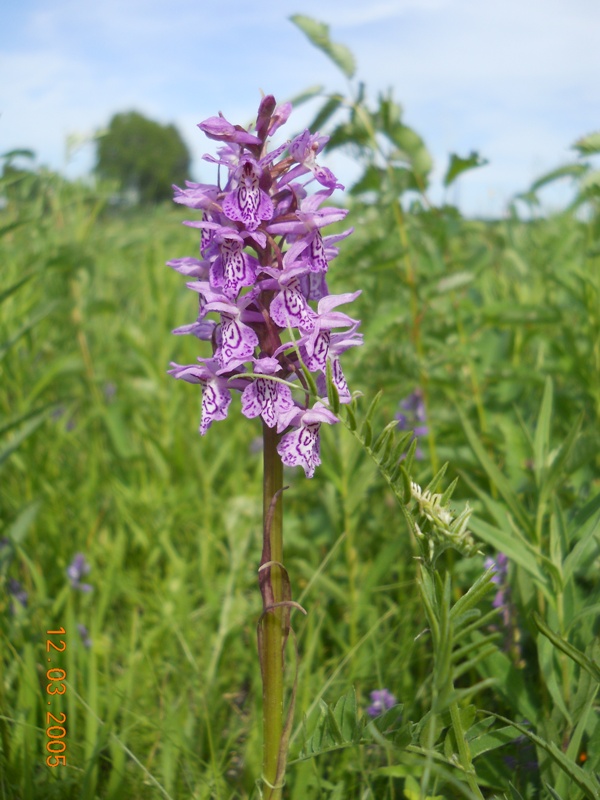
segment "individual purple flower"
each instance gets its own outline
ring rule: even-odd
[[[256,378],[247,386],[242,395],[242,413],[248,418],[253,418],[260,415],[266,424],[271,428],[275,427],[282,415],[290,411],[293,407],[292,395],[289,387],[278,382],[265,378]],[[281,366],[276,358],[267,357],[255,360],[254,373],[268,375],[276,375],[277,372],[281,372]]]
[[[384,688],[385,689],[372,691],[370,694],[371,704],[366,710],[368,715],[374,718],[379,716],[397,704],[397,700],[393,694]]]
[[[218,250],[218,255],[214,260],[210,268],[210,281],[212,286],[222,288],[224,294],[231,299],[235,299],[241,288],[253,285],[256,279],[256,272],[259,264],[257,259],[244,252],[244,238],[230,228],[220,227],[214,231],[213,240]]]
[[[231,302],[226,298],[217,298],[206,303],[203,310],[204,313],[217,312],[221,315],[220,334],[220,345],[214,353],[219,362],[221,370],[228,369],[234,369],[242,363],[253,359],[254,349],[259,343],[258,335],[251,326],[243,322],[244,310],[248,295],[238,304]]]
[[[220,365],[217,359],[199,359],[200,365],[179,365],[173,362],[169,373],[176,378],[192,383],[196,383],[202,385],[202,410],[200,430],[201,435],[205,435],[214,420],[225,420],[231,400],[231,388],[227,378],[219,374]]]
[[[330,247],[333,242],[339,241],[352,233],[352,228],[338,234],[323,237],[320,229],[332,223],[343,220],[347,214],[349,210],[330,207],[319,209],[319,205],[331,195],[331,190],[324,190],[301,200],[300,207],[295,213],[296,219],[277,220],[267,226],[267,230],[273,234],[287,234],[304,239],[308,244],[306,255],[311,272],[326,272],[328,268],[328,263],[337,253],[337,249]]]
[[[321,402],[317,402],[312,409],[304,410],[300,408],[291,409],[287,414],[281,414],[278,424],[278,431],[283,430],[287,425],[291,424],[300,426],[283,436],[277,447],[278,452],[285,466],[302,466],[308,479],[313,477],[316,467],[320,465],[320,427],[322,423],[334,424],[338,421],[336,416],[324,406]]]
[[[339,183],[333,174],[329,169],[319,166],[316,162],[316,157],[321,151],[330,137],[317,134],[312,134],[307,129],[290,143],[289,150],[290,156],[299,163],[299,166],[291,170],[287,177],[288,181],[308,172],[312,172],[315,179],[322,185],[330,189],[344,189],[343,185]]]
[[[238,186],[225,196],[223,203],[223,212],[231,220],[242,222],[248,231],[253,231],[259,226],[261,222],[272,218],[274,209],[272,201],[266,192],[260,186],[261,170],[256,161],[249,156],[244,156],[235,174]]]
[[[82,553],[77,553],[70,564],[67,568],[67,576],[70,582],[71,588],[87,593],[91,592],[94,588],[89,584],[81,581],[91,571],[91,567]]]
[[[300,339],[298,343],[303,345],[307,355],[306,364],[311,371],[325,371],[332,330],[341,327],[347,327],[355,330],[359,323],[344,313],[332,310],[340,305],[346,304],[353,301],[361,292],[360,290],[354,293],[338,295],[330,295],[323,298],[318,302],[317,312],[312,322],[312,330]]]
[[[340,402],[345,403],[350,402],[352,398],[345,377],[343,373],[339,356],[351,347],[363,345],[363,335],[352,330],[344,333],[334,333],[330,337],[327,359],[331,364],[332,380],[337,390]],[[317,380],[317,387],[319,392],[323,395],[327,394],[326,373],[322,371]]]
[[[300,278],[308,269],[306,261],[297,258],[306,247],[304,241],[291,246],[283,260],[283,269],[271,268],[264,268],[264,272],[271,276],[272,280],[263,282],[265,287],[277,291],[270,304],[269,313],[274,322],[281,328],[295,327],[303,331],[313,331],[316,314],[310,307],[301,287]]]

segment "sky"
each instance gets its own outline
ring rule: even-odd
[[[263,91],[283,101],[314,85],[322,85],[325,92],[353,92],[362,80],[371,98],[390,88],[403,108],[403,121],[422,136],[434,159],[431,196],[438,203],[444,197],[441,183],[451,151],[465,157],[474,149],[490,163],[459,178],[446,197],[468,215],[500,216],[515,193],[523,191],[542,173],[577,158],[571,146],[578,138],[600,128],[600,3],[596,0],[389,0],[179,0],[22,0],[12,3],[5,0],[0,7],[0,154],[19,147],[33,149],[39,163],[74,177],[89,173],[94,162],[93,134],[106,127],[113,113],[136,110],[160,123],[176,123],[194,158],[192,178],[209,182],[215,179],[201,155],[214,150],[195,125],[220,111],[233,123],[246,124],[252,119]],[[332,40],[349,46],[357,61],[357,74],[352,84],[288,19],[297,12],[328,23]],[[353,159],[338,154],[328,164],[343,182],[350,183],[359,176]],[[286,128],[293,133],[309,123],[318,106],[300,106]],[[542,197],[549,208],[567,199],[568,184]],[[87,143],[67,153],[66,137],[79,137]]]

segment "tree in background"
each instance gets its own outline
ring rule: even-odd
[[[174,125],[162,125],[146,118],[140,113],[132,111],[114,115],[105,134],[98,139],[96,171],[99,177],[118,180],[123,191],[134,191],[142,203],[155,202],[170,198],[172,194],[172,184],[182,182],[189,176],[191,158],[188,148]]]

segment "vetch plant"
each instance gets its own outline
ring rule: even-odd
[[[354,300],[361,292],[329,295],[326,277],[330,261],[338,254],[336,244],[353,230],[323,236],[322,229],[345,218],[347,210],[323,205],[341,185],[332,173],[316,161],[328,138],[306,131],[268,153],[267,140],[287,121],[292,108],[288,102],[278,106],[271,95],[262,98],[253,132],[228,122],[221,114],[198,124],[207,137],[220,143],[217,157],[205,154],[204,159],[218,167],[219,178],[225,173],[224,181],[213,185],[187,182],[185,188],[175,187],[175,202],[200,211],[202,218],[184,223],[201,231],[200,258],[182,257],[168,262],[169,266],[193,280],[186,285],[200,296],[198,319],[173,331],[177,334],[191,334],[211,345],[212,352],[191,365],[173,364],[169,372],[176,378],[201,385],[202,394],[201,434],[205,435],[214,421],[226,419],[234,392],[241,394],[241,413],[249,419],[261,417],[263,429],[264,486],[263,493],[263,547],[259,576],[264,611],[257,627],[263,684],[264,796],[272,800],[281,797],[294,704],[294,688],[284,723],[284,650],[290,631],[291,596],[288,575],[283,565],[282,516],[283,466],[301,466],[309,479],[320,462],[320,426],[337,423],[337,404],[350,402],[351,395],[339,361],[346,349],[362,344],[359,322],[337,308]],[[306,187],[316,181],[317,191],[310,195]]]

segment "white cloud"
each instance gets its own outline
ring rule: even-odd
[[[68,133],[93,131],[107,123],[113,112],[136,109],[160,121],[175,121],[198,158],[208,148],[194,124],[221,109],[231,121],[248,121],[257,106],[260,88],[284,99],[315,83],[344,91],[347,85],[342,75],[286,18],[298,11],[330,23],[332,40],[349,45],[358,60],[358,78],[365,81],[371,97],[390,86],[405,109],[405,120],[423,136],[436,157],[438,173],[444,168],[449,150],[465,153],[477,148],[492,164],[461,179],[461,198],[466,209],[474,196],[491,188],[499,198],[526,187],[538,165],[544,170],[569,157],[567,148],[575,138],[598,127],[600,49],[595,42],[600,25],[600,6],[593,0],[507,0],[499,5],[474,0],[352,0],[304,0],[300,8],[296,0],[256,0],[251,5],[243,0],[181,0],[174,6],[164,0],[104,0],[56,0],[51,6],[38,0],[23,0],[0,36],[2,83],[0,90],[0,152],[20,145],[34,148],[42,161],[61,169],[64,164],[64,140]],[[307,124],[312,111],[301,107],[295,118]],[[80,158],[71,170],[90,164]]]

